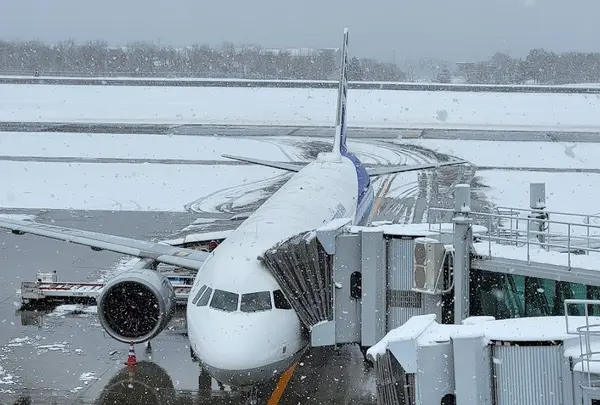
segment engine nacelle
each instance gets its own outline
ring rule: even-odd
[[[131,269],[116,276],[105,285],[97,301],[99,321],[108,334],[115,339],[124,343],[143,343],[157,336],[167,325],[171,319],[175,308],[175,293],[172,285],[166,277],[157,271],[149,269]]]

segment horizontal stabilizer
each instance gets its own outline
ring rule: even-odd
[[[223,154],[222,157],[263,166],[275,168],[293,172],[298,172],[306,165],[303,163],[299,164],[297,163],[268,161],[256,159]]]
[[[368,176],[377,176],[405,172],[420,170],[433,169],[444,166],[456,165],[466,163],[468,162],[461,160],[454,160],[454,161],[435,163],[422,164],[418,165],[387,166],[367,168]]]

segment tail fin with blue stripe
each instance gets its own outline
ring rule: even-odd
[[[335,136],[334,140],[333,153],[343,155],[346,151],[346,132],[347,128],[346,117],[347,95],[348,89],[347,71],[348,59],[348,28],[344,29],[343,43],[341,51],[341,75],[339,85],[337,108],[335,127]]]

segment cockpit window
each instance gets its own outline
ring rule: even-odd
[[[206,289],[206,285],[203,285],[199,290],[195,297],[194,298],[192,302],[192,304],[196,305],[198,301],[202,295],[203,293]]]
[[[241,299],[240,311],[244,312],[253,312],[270,310],[272,309],[271,296],[269,291],[264,291],[261,292],[242,294]]]
[[[215,289],[213,297],[210,303],[210,307],[213,308],[229,312],[233,312],[237,310],[238,305],[239,295],[231,292]]]
[[[289,303],[286,298],[283,294],[281,290],[275,290],[273,293],[275,308],[280,309],[284,309],[288,310],[293,308],[291,306]]]
[[[212,292],[212,288],[208,287],[205,291],[204,293],[198,301],[196,305],[200,307],[201,306],[206,306],[208,303]]]

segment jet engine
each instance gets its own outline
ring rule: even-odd
[[[171,319],[175,308],[175,293],[172,285],[166,277],[157,271],[149,269],[131,269],[116,276],[105,285],[98,299],[98,314],[101,325],[112,338],[124,343],[143,343],[157,336],[167,325]]]

